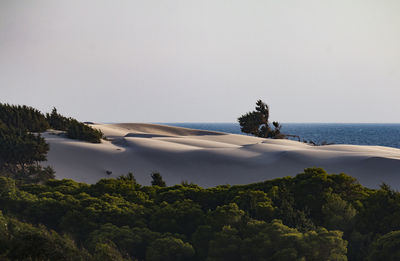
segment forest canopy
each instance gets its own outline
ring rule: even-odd
[[[373,190],[363,187],[353,178],[344,174],[334,175],[327,174],[323,169],[311,168],[296,176],[277,179],[247,185],[219,186],[205,189],[193,184],[186,184],[164,187],[156,185],[144,186],[137,183],[132,173],[117,179],[103,179],[92,185],[66,180],[49,180],[43,184],[18,184],[12,178],[0,177],[0,203],[1,209],[0,224],[0,257],[4,260],[22,260],[29,257],[33,260],[240,260],[381,260],[397,260],[398,255],[396,249],[399,245],[400,221],[400,194],[385,186],[378,190]]]

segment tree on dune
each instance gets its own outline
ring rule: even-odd
[[[245,114],[238,118],[238,121],[240,125],[242,132],[250,134],[258,137],[280,139],[285,138],[285,135],[281,133],[281,125],[277,122],[272,122],[273,129],[271,126],[269,119],[270,114],[269,110],[269,106],[261,100],[258,100],[256,103],[255,111],[249,112]]]
[[[50,115],[49,113],[46,114],[46,118],[51,128],[55,129],[56,130],[64,130],[64,131],[68,129],[71,119],[65,117],[58,113],[57,109],[54,106]]]

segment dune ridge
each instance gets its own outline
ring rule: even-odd
[[[48,161],[43,165],[50,165],[55,169],[57,178],[71,178],[80,182],[94,183],[102,178],[118,176],[129,172],[133,172],[138,182],[144,184],[149,184],[151,171],[159,171],[169,185],[187,181],[206,187],[224,184],[245,184],[273,178],[295,175],[308,167],[322,167],[330,173],[345,173],[355,177],[365,186],[376,188],[383,182],[387,183],[396,189],[400,189],[400,149],[376,146],[338,145],[312,146],[300,142],[288,140],[274,140],[219,132],[198,130],[154,124],[132,123],[121,123],[117,124],[93,124],[92,126],[101,130],[108,139],[99,144],[94,144],[69,139],[47,132],[43,134],[50,146]],[[112,175],[107,175],[105,171],[111,171]]]

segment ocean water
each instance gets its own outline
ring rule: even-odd
[[[317,143],[328,142],[326,143],[342,144],[389,146],[388,147],[400,148],[400,124],[350,124],[328,123],[282,123],[282,133],[288,134],[297,135],[303,140],[311,140]],[[161,123],[166,125],[190,128],[204,130],[218,131],[236,134],[241,134],[239,123]]]

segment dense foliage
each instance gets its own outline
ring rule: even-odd
[[[101,143],[101,138],[103,137],[103,133],[99,130],[93,128],[85,124],[79,122],[75,120],[71,120],[68,127],[67,132],[67,137],[73,139],[77,139],[87,141],[93,143]]]
[[[53,108],[51,113],[50,114],[48,113],[46,114],[46,118],[51,128],[55,129],[56,130],[62,130],[66,131],[68,129],[71,119],[72,118],[68,118],[58,113],[56,108]]]
[[[37,130],[41,125],[40,123],[36,124],[25,123],[24,117],[16,116],[20,120],[13,122],[6,117],[2,117],[9,124],[8,126],[0,119],[0,175],[13,178],[24,183],[36,183],[48,180],[49,179],[54,178],[54,171],[49,167],[43,168],[39,163],[46,160],[46,158],[49,147],[44,138],[37,134],[27,131],[32,130]],[[26,111],[32,111],[32,113],[25,112],[25,115],[36,115],[41,123],[41,117],[37,116],[35,110],[26,107]],[[11,114],[15,115],[23,115],[23,113],[19,114],[19,108],[23,111],[24,107],[10,107],[5,108],[14,108],[16,110]],[[4,108],[0,104],[0,108]]]
[[[242,132],[253,135],[258,137],[267,138],[273,138],[278,139],[285,138],[285,135],[281,133],[281,125],[277,122],[272,122],[273,129],[269,122],[269,106],[261,100],[258,100],[256,103],[255,111],[249,112],[245,114],[238,118],[238,121],[240,125]]]
[[[22,131],[12,128],[8,128],[0,123],[0,175],[4,176],[11,177],[21,182],[30,183],[36,183],[54,178],[54,171],[49,167],[43,168],[39,163],[46,160],[47,153],[49,149],[48,145],[40,135]]]
[[[49,128],[49,124],[44,116],[41,112],[36,109],[24,105],[22,106],[18,105],[18,106],[0,103],[0,121],[7,126],[11,128],[16,129],[23,131],[36,132],[41,132],[45,131]]]
[[[68,138],[82,140],[87,141],[93,143],[100,143],[103,136],[103,133],[99,130],[93,128],[72,118],[68,118],[61,115],[57,112],[56,108],[53,108],[51,114],[46,114],[46,118],[48,121],[51,128],[58,130],[66,131],[66,135]]]
[[[41,185],[19,185],[9,178],[0,178],[0,204],[3,214],[0,219],[6,225],[0,226],[0,258],[7,260],[16,260],[29,257],[33,260],[267,260],[391,260],[397,260],[400,228],[400,194],[384,186],[378,190],[371,190],[359,185],[355,179],[346,175],[329,175],[321,169],[312,168],[293,178],[289,177],[241,186],[221,186],[205,189],[193,184],[176,185],[171,187],[143,186],[137,184],[132,174],[115,179],[104,179],[93,185],[89,185],[68,180],[50,180]]]
[[[56,108],[53,108],[52,112],[45,115],[36,109],[26,106],[4,104],[0,103],[0,121],[9,128],[17,130],[21,132],[31,132],[38,133],[43,132],[50,128],[57,130],[65,131],[68,138],[82,140],[94,143],[100,143],[103,136],[102,132],[72,118],[68,118],[61,115],[57,112]]]
[[[50,128],[66,131],[66,136],[70,138],[83,140],[95,143],[99,143],[103,135],[100,131],[92,128],[71,118],[67,118],[57,113],[57,109],[53,109],[52,113],[45,116],[39,111],[31,107],[25,106],[17,106],[0,103],[0,175],[13,178],[22,183],[36,183],[43,182],[54,177],[54,170],[50,167],[41,167],[40,162],[46,161],[47,154],[49,147],[45,140],[40,134]]]

